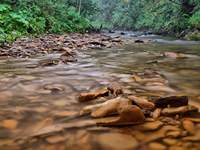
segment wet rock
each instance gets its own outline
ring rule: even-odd
[[[170,146],[174,145],[178,143],[178,140],[177,139],[169,138],[165,138],[164,140],[163,138],[163,142],[168,145]]]
[[[121,86],[117,83],[112,83],[108,88],[108,89],[111,93],[112,94],[115,96],[117,96],[121,94],[123,94],[123,90]]]
[[[65,117],[76,116],[78,113],[74,111],[59,111],[61,112],[56,112],[53,114],[57,117]]]
[[[44,86],[45,91],[46,90],[49,90],[54,93],[58,92],[63,91],[65,90],[65,86],[61,84],[48,84]]]
[[[138,143],[136,139],[130,135],[119,133],[103,133],[105,134],[101,134],[97,137],[96,141],[100,146],[101,144],[101,149],[105,149],[118,150],[126,150],[135,149],[138,145]]]
[[[67,137],[62,135],[55,135],[53,136],[47,137],[46,140],[48,143],[53,144],[54,144],[66,141]]]
[[[168,149],[171,150],[186,150],[188,149],[182,146],[172,146]]]
[[[120,98],[113,99],[106,102],[104,102],[108,104],[105,104],[99,108],[98,108],[91,113],[91,116],[94,117],[103,117],[108,116],[112,114],[116,114],[118,111],[119,107],[126,107],[126,105],[131,105],[131,101],[128,99],[122,98],[118,97]]]
[[[129,99],[133,101],[133,103],[134,103],[139,106],[139,107],[143,109],[150,110],[154,109],[155,106],[154,103],[151,102],[146,99],[134,96],[128,96]]]
[[[196,135],[192,136],[188,136],[183,138],[182,140],[185,141],[196,142],[200,142],[200,135]]]
[[[106,126],[120,126],[129,125],[140,124],[144,122],[145,121],[145,117],[140,108],[136,106],[130,105],[128,105],[123,107],[119,109],[118,108],[119,117],[104,118],[99,120],[95,120],[97,121],[97,125]]]
[[[78,98],[79,102],[85,102],[90,101],[102,96],[103,97],[104,96],[108,96],[109,94],[109,90],[107,88],[104,88],[97,90],[93,92],[83,93],[80,94]]]
[[[180,121],[176,120],[175,118],[169,117],[163,116],[165,117],[161,117],[160,120],[161,121],[165,123],[165,124],[172,125],[177,126],[175,125],[180,125],[181,124]]]
[[[150,143],[148,146],[149,150],[165,150],[168,148],[166,146],[160,143],[153,142],[155,143]]]
[[[137,39],[133,42],[138,43],[144,43],[144,41],[139,39]]]
[[[1,126],[8,129],[16,129],[16,128],[18,124],[17,120],[9,119],[5,120],[4,119],[1,123],[0,121],[0,126]]]
[[[39,62],[40,65],[44,67],[52,66],[57,65],[59,64],[59,60],[57,59],[46,59],[48,60],[43,60]]]
[[[160,117],[162,109],[158,108],[154,110],[151,115],[152,115],[153,118],[156,119]]]
[[[183,128],[191,134],[194,134],[195,132],[195,127],[193,122],[188,119],[184,119],[182,122],[182,124]]]
[[[186,55],[182,54],[182,53],[168,52],[164,52],[164,56],[166,57],[175,59],[180,58],[187,58]]]
[[[163,126],[164,124],[163,123],[159,121],[154,121],[156,122],[150,122],[144,123],[144,124],[139,126],[139,128],[140,128],[144,131],[153,131],[157,130]]]
[[[170,131],[166,133],[166,136],[172,138],[177,138],[182,136],[182,132],[180,131]]]
[[[197,108],[193,106],[182,106],[180,107],[176,107],[168,108],[164,108],[161,113],[163,115],[167,115],[165,116],[171,115],[182,114],[180,115],[189,114],[193,112],[198,112],[198,108]]]
[[[184,118],[191,121],[195,123],[200,123],[200,118]]]
[[[186,96],[170,96],[172,97],[168,97],[160,98],[155,100],[155,106],[158,108],[165,108],[169,106],[170,107],[174,107],[187,106],[188,104],[188,97]]]
[[[176,91],[170,87],[169,87],[165,85],[150,85],[146,86],[140,88],[142,89],[147,90],[149,91],[160,92],[172,93],[176,93]]]

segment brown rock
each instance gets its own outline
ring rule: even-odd
[[[184,119],[182,122],[183,128],[191,134],[194,134],[195,132],[195,127],[193,122],[187,119]]]
[[[163,111],[159,108],[155,109],[152,113],[152,117],[155,119],[159,118],[161,114],[161,111]]]
[[[155,143],[151,143],[148,145],[149,149],[150,150],[164,150],[168,148],[164,145],[159,143],[153,142]]]
[[[200,123],[200,118],[184,118],[191,121],[195,123]]]
[[[108,96],[109,94],[109,90],[107,88],[104,88],[97,90],[93,92],[85,93],[81,93],[79,96],[78,100],[81,102],[85,102],[90,101],[99,97],[104,96]]]
[[[168,149],[171,150],[187,150],[187,149],[181,146],[172,146]]]
[[[123,94],[123,91],[121,86],[117,83],[112,83],[108,88],[108,90],[115,96],[119,96],[117,95]]]
[[[145,121],[145,117],[140,108],[136,106],[131,105],[127,105],[123,107],[119,109],[118,108],[119,117],[113,117],[108,119],[107,117],[107,119],[97,120],[97,125],[108,126],[117,126],[130,125],[143,123]]]
[[[172,108],[164,108],[161,113],[163,115],[167,115],[165,116],[169,115],[184,114],[192,113],[193,112],[197,112],[198,110],[199,109],[193,106],[182,106],[180,107],[174,108],[176,107]]]
[[[128,98],[131,100],[137,105],[141,108],[143,109],[150,110],[154,109],[155,106],[154,103],[151,102],[146,99],[134,96],[129,96]]]
[[[182,133],[181,131],[170,131],[166,133],[166,136],[172,138],[176,138],[181,137]]]
[[[184,106],[188,105],[188,97],[186,96],[170,96],[172,97],[168,97],[160,98],[156,100],[155,101],[155,106],[158,108],[165,108],[169,106],[172,107],[177,107]]]
[[[115,150],[127,150],[134,149],[138,146],[138,142],[130,135],[119,133],[103,133],[98,136],[96,140],[97,140],[98,145],[101,145],[101,149],[105,149],[110,150],[108,149]]]
[[[163,142],[168,145],[170,146],[174,145],[179,141],[176,139],[170,138],[166,138],[162,140],[164,141]]]
[[[1,126],[8,129],[16,129],[16,128],[18,124],[19,123],[15,120],[11,119],[6,119],[8,120],[3,120],[1,124],[0,122],[0,126]]]
[[[138,127],[140,128],[144,131],[153,131],[157,130],[163,126],[164,124],[163,123],[159,121],[154,121],[156,122],[148,122],[141,125]]]
[[[47,142],[51,144],[54,144],[66,141],[67,137],[59,135],[54,135],[56,136],[51,136],[47,138],[46,139]]]
[[[129,99],[121,98],[117,98],[106,102],[104,102],[108,104],[102,106],[99,108],[98,108],[92,112],[91,116],[94,117],[103,117],[108,116],[112,114],[115,114],[119,111],[117,111],[119,107],[126,107],[126,105],[131,105],[131,101]]]

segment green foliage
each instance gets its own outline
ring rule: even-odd
[[[125,29],[142,30],[140,29],[148,30],[152,30],[158,32],[178,33],[188,29],[192,30],[194,29],[200,29],[200,0],[115,0],[109,1],[105,0],[101,0],[97,3],[101,9],[99,15],[94,19],[102,20],[98,22],[105,22],[105,27],[109,22],[110,27],[114,27],[118,29]]]
[[[70,3],[71,0],[65,1],[67,0],[57,0],[59,1],[51,0],[18,0],[14,5],[11,0],[5,0],[0,6],[0,43],[12,41],[19,37],[32,34],[34,35],[41,34],[47,32],[52,33],[75,32],[84,32],[88,28],[90,23],[86,16],[89,12],[95,5],[91,5],[91,9],[90,6],[88,2],[87,5],[88,10],[82,9],[80,14],[75,6]],[[84,15],[82,15],[82,11]],[[86,5],[85,3],[82,4]]]
[[[195,12],[190,19],[189,22],[192,27],[200,29],[200,10],[199,10]]]

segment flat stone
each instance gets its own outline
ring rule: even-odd
[[[174,107],[187,106],[188,104],[188,97],[186,96],[170,96],[172,97],[168,97],[160,98],[155,100],[155,107],[160,108],[165,108],[169,106],[170,107]]]
[[[184,119],[182,122],[183,128],[191,134],[194,134],[195,132],[195,128],[194,124],[191,120],[187,119]]]
[[[104,96],[108,96],[109,94],[109,90],[106,88],[101,88],[103,89],[99,89],[93,92],[83,93],[80,94],[78,98],[79,102],[85,102],[90,101],[102,96],[103,97]]]
[[[8,119],[6,120],[2,120],[4,121],[0,122],[0,126],[1,126],[8,129],[16,129],[16,128],[18,124],[19,123],[15,120],[13,119]]]
[[[164,145],[159,143],[153,142],[155,143],[150,143],[148,146],[149,150],[165,150],[168,148]]]
[[[118,108],[121,107],[123,107],[127,105],[131,105],[131,101],[129,99],[121,98],[117,98],[115,99],[110,100],[104,103],[106,103],[106,104],[100,107],[93,111],[92,110],[91,116],[94,117],[103,117],[108,116],[112,114],[116,114],[118,112]]]
[[[177,144],[178,140],[176,139],[170,138],[166,138],[162,140],[164,141],[163,142],[168,145],[171,146]]]
[[[119,133],[103,133],[105,134],[100,134],[97,138],[98,145],[102,146],[101,147],[101,149],[105,149],[118,150],[126,150],[135,149],[138,145],[138,143],[135,138],[130,135]]]
[[[182,133],[181,131],[170,131],[166,133],[166,136],[172,138],[176,138],[181,137]]]
[[[182,146],[172,146],[168,149],[171,150],[186,150],[188,149]]]
[[[119,117],[104,118],[99,120],[96,120],[97,125],[104,126],[120,126],[131,125],[144,123],[145,119],[145,117],[140,108],[136,106],[130,105],[128,105],[123,107],[119,109],[118,108]]]
[[[164,124],[163,123],[159,121],[154,121],[156,122],[148,122],[141,125],[140,124],[140,128],[144,131],[153,131],[157,130],[163,126]]]
[[[140,97],[132,96],[128,96],[129,99],[133,101],[133,103],[134,103],[139,106],[139,107],[143,109],[150,110],[154,109],[155,106],[154,103],[151,102],[146,99]]]
[[[46,141],[51,144],[54,144],[66,141],[67,137],[66,136],[58,135],[54,135],[56,136],[51,136],[46,138]]]
[[[163,115],[167,115],[165,116],[171,115],[182,114],[180,115],[188,114],[194,112],[198,112],[198,108],[197,108],[193,106],[182,106],[180,107],[174,107],[168,108],[164,108],[161,113]]]

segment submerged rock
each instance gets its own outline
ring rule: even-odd
[[[161,113],[162,110],[159,108],[158,108],[154,110],[151,115],[152,115],[153,118],[156,119],[160,117]]]
[[[158,108],[165,108],[169,106],[171,107],[175,107],[186,106],[188,105],[188,97],[186,96],[169,96],[171,97],[167,97],[156,99],[155,102],[155,106]]]
[[[78,98],[79,102],[85,102],[90,101],[102,96],[108,96],[109,94],[109,90],[106,88],[101,88],[103,89],[99,89],[93,92],[83,93],[80,94]]]
[[[125,105],[131,105],[131,101],[129,99],[121,98],[118,98],[110,100],[104,103],[107,103],[105,104],[99,108],[98,108],[92,112],[91,116],[94,117],[102,117],[109,116],[109,115],[117,113],[119,108],[121,107],[122,108],[127,106]]]
[[[195,132],[195,127],[193,122],[188,119],[184,119],[182,122],[182,124],[183,128],[191,134],[194,134]]]
[[[133,101],[133,103],[134,103],[139,106],[139,107],[143,109],[150,110],[154,109],[155,106],[154,103],[151,102],[146,99],[140,97],[132,96],[128,96],[129,99]]]
[[[123,94],[123,90],[121,86],[117,83],[112,83],[109,87],[108,85],[108,89],[111,93],[112,94],[115,96],[117,96],[121,94]]]
[[[152,131],[157,130],[163,126],[165,124],[160,121],[153,121],[155,122],[150,122],[144,123],[144,124],[140,126],[143,131]]]
[[[168,108],[164,108],[161,113],[163,115],[167,115],[165,116],[169,115],[173,115],[180,114],[182,115],[194,112],[197,112],[198,110],[199,109],[193,106],[182,106],[180,107],[176,107]]]
[[[109,118],[105,118],[98,120],[97,121],[97,125],[106,126],[118,126],[131,125],[144,123],[145,119],[145,117],[140,108],[136,106],[130,105],[128,105],[118,109],[119,117],[112,117],[108,119]]]

